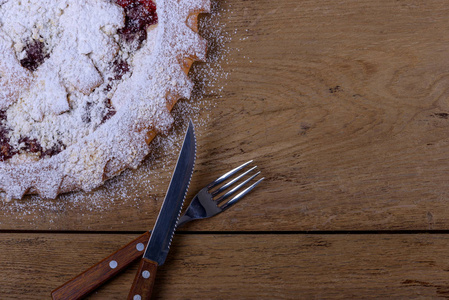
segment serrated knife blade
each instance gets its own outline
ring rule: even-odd
[[[193,124],[190,120],[178,160],[170,182],[165,198],[153,229],[151,236],[145,251],[128,297],[129,300],[150,299],[152,290],[154,283],[157,267],[164,263],[168,254],[170,248],[171,242],[188,188],[193,171],[196,154],[196,142]]]

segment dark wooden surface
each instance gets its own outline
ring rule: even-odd
[[[333,234],[178,234],[166,264],[158,269],[153,295],[161,299],[310,299],[333,298],[342,299],[359,298],[383,298],[410,299],[447,298],[449,291],[448,262],[446,258],[449,239],[446,234],[382,234],[378,235],[356,234],[337,235]],[[11,246],[0,253],[2,272],[9,274],[2,279],[1,299],[44,299],[49,296],[49,288],[70,279],[73,273],[80,272],[135,236],[122,234],[101,235],[93,234],[33,234],[5,234],[0,237],[1,244]],[[88,299],[126,299],[137,269],[136,263],[130,269],[91,295]],[[63,254],[71,255],[72,261],[67,261]],[[27,249],[27,256],[22,252],[23,247]]]
[[[211,51],[216,54],[214,63],[195,65],[191,74],[197,78],[204,72],[212,83],[197,82],[203,93],[188,101],[197,101],[194,118],[198,124],[198,158],[189,193],[190,198],[204,185],[238,164],[253,158],[267,180],[236,207],[212,219],[189,224],[176,236],[167,264],[159,269],[155,287],[156,297],[167,299],[218,298],[426,298],[449,297],[447,254],[449,249],[449,27],[449,3],[443,0],[415,1],[366,0],[318,1],[227,0],[215,2],[215,14],[201,17],[200,31],[212,40]],[[152,227],[163,199],[179,146],[165,148],[159,145],[166,139],[180,141],[183,123],[181,104],[175,109],[176,125],[172,135],[160,138],[150,158],[137,170],[129,171],[91,193],[75,193],[52,201],[30,197],[14,203],[0,204],[0,262],[0,298],[44,299],[55,288]],[[123,299],[128,294],[137,265],[99,290],[91,299]]]

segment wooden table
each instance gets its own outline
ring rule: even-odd
[[[189,197],[205,184],[229,169],[253,158],[267,180],[234,208],[212,219],[189,224],[176,236],[166,264],[158,272],[155,296],[165,299],[381,298],[449,298],[449,2],[442,0],[417,1],[367,0],[279,0],[215,1],[215,15],[202,17],[203,24],[218,24],[227,38],[215,40],[216,48],[224,47],[223,58],[212,67],[227,76],[214,76],[217,88],[206,84],[203,99],[204,106],[196,115],[203,125],[198,127],[198,157]],[[31,198],[10,204],[1,204],[0,229],[0,299],[47,299],[50,291],[151,227],[162,202],[177,152],[163,154],[163,147],[156,147],[153,156],[137,170],[128,172],[92,193],[76,193],[53,201]],[[134,264],[130,269],[93,294],[90,299],[125,299],[136,269]],[[199,72],[205,65],[197,65],[192,73]]]

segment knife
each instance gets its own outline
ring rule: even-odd
[[[126,267],[140,258],[145,247],[148,242],[151,235],[151,229],[140,236],[104,259],[57,288],[50,293],[53,300],[78,299],[82,299],[92,292],[107,281],[126,269]],[[193,124],[190,121],[189,127],[193,133]],[[190,136],[191,143],[195,141],[193,134],[193,140]]]
[[[150,299],[154,284],[157,268],[164,263],[168,254],[173,235],[176,228],[179,217],[188,188],[194,167],[196,151],[196,141],[192,122],[190,121],[177,163],[162,206],[153,229],[152,233],[138,268],[135,278],[128,296],[128,300],[133,300]]]

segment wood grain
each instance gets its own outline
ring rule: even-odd
[[[223,30],[230,34],[230,41],[224,43],[227,50],[225,59],[216,63],[216,68],[228,74],[215,84],[224,87],[222,91],[206,86],[202,103],[211,103],[198,113],[198,118],[208,124],[198,128],[198,161],[189,196],[227,170],[249,159],[255,159],[267,180],[255,192],[230,211],[209,221],[189,224],[188,230],[275,230],[421,230],[449,228],[448,184],[449,164],[449,58],[449,8],[444,0],[416,1],[332,0],[304,1],[229,0],[216,2],[219,13],[212,22],[224,24]],[[155,149],[153,158],[137,170],[128,172],[96,192],[51,201],[35,210],[37,200],[24,199],[19,205],[1,204],[0,229],[143,231],[151,228],[164,195],[177,152],[165,153],[160,149]],[[204,66],[197,65],[193,71],[199,73]]]
[[[153,295],[157,299],[324,299],[353,299],[390,298],[399,299],[422,298],[447,298],[449,291],[447,252],[449,243],[449,236],[442,234],[323,235],[268,234],[218,235],[180,234],[176,238],[166,264],[159,268]],[[51,290],[122,243],[133,239],[132,235],[58,234],[36,234],[31,237],[27,234],[4,234],[0,236],[2,271],[0,299],[47,299]],[[137,266],[135,263],[132,268],[93,294],[89,299],[125,299],[134,277]],[[66,254],[72,259],[67,260]]]

